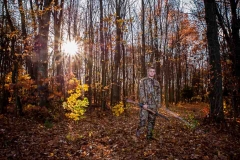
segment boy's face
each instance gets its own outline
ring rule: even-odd
[[[148,70],[148,76],[149,78],[153,78],[154,77],[156,73],[155,69],[151,68],[149,69]]]

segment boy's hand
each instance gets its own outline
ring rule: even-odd
[[[143,106],[143,109],[147,109],[148,107],[147,103],[146,105],[145,103]]]

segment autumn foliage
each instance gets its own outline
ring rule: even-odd
[[[80,85],[80,81],[75,78],[71,79],[70,78],[69,84],[70,88],[73,88],[69,90],[68,91],[69,96],[66,101],[67,102],[63,102],[63,108],[69,112],[65,114],[67,115],[66,116],[75,120],[79,120],[84,114],[86,110],[85,108],[87,107],[89,103],[87,98],[82,96],[85,90],[85,93],[88,89],[88,86],[86,85]]]
[[[151,159],[164,159],[168,160],[179,159],[227,159],[234,160],[240,159],[239,129],[240,105],[240,54],[239,0],[235,1],[215,0],[194,1],[187,5],[187,1],[171,0],[143,0],[139,1],[121,0],[111,1],[97,0],[73,0],[69,1],[59,0],[1,0],[0,8],[0,159]],[[146,69],[148,65],[153,65],[157,69],[155,78],[160,84],[160,95],[162,108],[158,111],[170,118],[169,122],[158,117],[154,133],[155,141],[146,141],[145,135],[138,138],[134,135],[139,121],[139,107],[124,103],[124,99],[129,98],[138,101],[138,81],[146,75]]]

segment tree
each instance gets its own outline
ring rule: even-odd
[[[106,93],[105,89],[106,83],[106,62],[105,49],[104,38],[103,21],[103,1],[101,0],[99,0],[100,4],[100,40],[101,56],[102,72],[102,80],[101,93],[102,91],[101,95],[102,107],[104,110],[106,107],[106,95],[105,97]]]
[[[142,11],[141,24],[141,29],[142,33],[141,34],[142,42],[141,46],[142,44],[141,51],[141,75],[142,77],[146,76],[146,72],[145,57],[146,54],[144,53],[146,52],[145,45],[145,7],[144,0],[141,0]]]
[[[90,108],[91,107],[92,103],[92,90],[93,90],[92,86],[93,82],[92,78],[93,72],[93,52],[94,40],[94,36],[93,19],[93,15],[92,11],[93,7],[93,1],[91,0],[88,2],[89,8],[89,19],[88,34],[89,32],[88,39],[88,45],[89,49],[88,47],[89,56],[87,65],[88,75],[87,74],[88,78],[89,91],[88,95],[89,103]]]
[[[223,119],[224,118],[223,109],[222,88],[222,78],[221,71],[220,52],[220,48],[218,38],[218,27],[216,19],[216,7],[215,0],[204,0],[205,10],[205,17],[207,25],[207,39],[208,45],[209,59],[210,69],[209,73],[210,83],[209,91],[210,107],[210,117],[218,121]]]
[[[38,64],[37,81],[38,89],[40,96],[39,105],[41,106],[45,106],[47,105],[48,91],[48,84],[46,81],[46,80],[48,77],[48,48],[49,28],[50,24],[51,6],[52,0],[44,0],[42,3],[38,4],[40,10],[39,11],[39,12],[43,13],[38,15],[38,19],[39,27],[38,25],[39,31],[38,36],[36,36],[37,41],[40,45],[42,47],[39,47],[36,54],[38,55]]]
[[[239,5],[239,0],[235,1],[236,0],[230,0],[230,3],[228,3],[224,0],[222,1],[215,2],[216,6],[217,6],[216,10],[217,18],[220,28],[221,28],[224,35],[223,38],[226,42],[226,47],[227,47],[229,51],[225,57],[226,65],[227,70],[230,70],[230,75],[226,73],[225,83],[224,81],[225,86],[224,87],[226,92],[229,92],[229,96],[226,98],[230,97],[231,101],[232,108],[234,112],[234,117],[236,118],[240,113],[239,101],[240,81],[240,70],[239,72],[240,64],[240,32],[239,34],[240,26],[240,15],[238,11]],[[233,88],[231,90],[227,89],[229,88]]]
[[[21,58],[17,57],[17,55],[15,53],[15,47],[17,39],[15,34],[11,39],[11,56],[13,59],[12,79],[12,82],[15,87],[14,88],[14,93],[15,103],[17,114],[22,115],[22,105],[20,99],[20,97],[18,95],[18,72],[19,66],[21,62]],[[11,18],[7,5],[8,4],[6,0],[4,0],[4,8],[5,6],[7,20],[9,24],[10,28],[13,33],[17,31],[17,29],[14,25]],[[23,13],[24,12],[21,12],[21,16]],[[22,20],[24,20],[23,18]],[[24,36],[26,36],[25,34]],[[21,7],[21,4],[20,5]]]
[[[121,51],[122,38],[122,34],[123,34],[121,29],[122,29],[123,22],[123,18],[121,14],[122,7],[126,6],[125,5],[125,0],[115,0],[116,17],[115,21],[116,29],[116,42],[114,60],[114,71],[112,77],[113,75],[112,93],[112,105],[116,105],[120,100],[120,84],[119,77],[120,69]]]
[[[61,0],[60,5],[58,0],[54,0],[54,6],[55,8],[53,12],[54,26],[54,54],[56,66],[56,70],[57,82],[61,84],[63,83],[63,68],[61,58],[62,56],[60,50],[61,39],[60,34],[63,17],[63,14],[64,0]],[[60,88],[57,89],[60,90]]]

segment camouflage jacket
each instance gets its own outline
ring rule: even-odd
[[[139,99],[140,103],[151,105],[157,105],[157,107],[160,103],[160,86],[158,81],[157,80],[146,77],[142,79],[141,78],[139,85]]]

